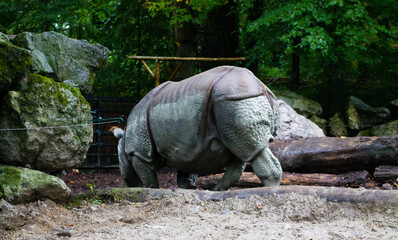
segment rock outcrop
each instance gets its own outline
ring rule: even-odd
[[[0,165],[0,192],[3,198],[8,202],[15,204],[35,201],[40,200],[50,199],[58,203],[65,203],[71,195],[71,191],[64,182],[64,181],[54,176],[38,171],[24,168]]]
[[[308,119],[303,116],[299,114],[286,103],[282,100],[278,99],[278,101],[280,116],[279,125],[277,131],[277,135],[275,139],[295,139],[317,137],[324,137],[325,135],[320,127],[319,127],[314,123]]]
[[[39,34],[26,32],[17,35],[13,41],[14,44],[32,51],[32,72],[50,77],[59,82],[62,82],[71,86],[79,88],[82,92],[87,93],[91,91],[94,81],[95,71],[105,68],[107,65],[109,49],[98,44],[91,44],[85,40],[79,40],[73,39],[59,33],[53,32],[46,32]]]
[[[362,130],[379,124],[384,123],[388,120],[390,116],[390,112],[388,108],[380,107],[372,107],[368,105],[361,100],[353,96],[351,96],[349,100],[348,109],[347,107],[346,114],[349,128],[353,130]]]
[[[30,67],[31,61],[30,51],[16,46],[10,43],[6,34],[0,33],[0,94],[5,93],[10,87],[14,79],[22,78],[28,71]]]
[[[398,135],[398,120],[395,120],[384,124],[375,126],[369,129],[363,130],[358,133],[358,136],[389,136]]]
[[[273,90],[274,94],[278,97],[277,98],[282,100],[285,102],[299,114],[305,116],[303,117],[309,118],[312,116],[317,115],[319,116],[322,112],[322,108],[320,104],[315,101],[311,100],[291,91],[287,91]]]
[[[51,79],[37,74],[30,74],[21,81],[20,81],[13,91],[8,91],[0,107],[0,159],[0,164],[14,165],[19,166],[29,166],[34,169],[49,172],[71,168],[76,168],[82,164],[93,137],[92,120],[89,104],[82,96],[78,89],[62,83],[58,83]]]
[[[348,133],[347,128],[345,123],[343,114],[339,112],[337,113],[336,113],[331,117],[329,121],[330,129],[330,136],[335,137],[348,136]]]

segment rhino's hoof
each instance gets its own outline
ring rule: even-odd
[[[211,187],[211,191],[225,191],[229,189],[230,188],[226,188],[222,186],[221,186],[218,184],[212,188]]]

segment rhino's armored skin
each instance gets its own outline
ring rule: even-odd
[[[282,170],[279,162],[268,147],[268,142],[273,139],[277,127],[278,113],[276,98],[272,92],[247,69],[228,66],[223,66],[215,68],[179,82],[165,82],[147,94],[133,109],[128,118],[123,138],[120,140],[118,148],[121,173],[126,186],[132,186],[159,187],[155,170],[163,166],[168,166],[178,169],[178,186],[186,188],[194,185],[195,175],[207,175],[221,170],[226,167],[226,173],[213,190],[226,190],[235,182],[239,180],[246,164],[250,162],[255,173],[261,180],[265,186],[278,185],[281,178]]]

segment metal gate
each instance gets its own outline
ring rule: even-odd
[[[118,167],[117,144],[117,140],[109,130],[110,126],[118,126],[124,130],[125,124],[111,123],[106,123],[106,121],[101,123],[93,125],[94,131],[93,142],[90,147],[86,156],[86,159],[81,168],[114,168]],[[94,118],[99,119],[104,119],[117,118],[123,116],[123,119],[126,120],[132,108],[138,103],[140,99],[134,98],[118,98],[96,97],[85,97],[90,104],[92,109]]]

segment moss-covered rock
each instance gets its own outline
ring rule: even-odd
[[[289,91],[287,91],[273,90],[273,92],[277,97],[277,98],[282,100],[288,104],[291,107],[299,114],[305,116],[303,117],[309,118],[312,116],[317,115],[321,115],[322,111],[322,108],[320,104],[315,101],[306,98],[296,93]]]
[[[80,40],[69,38],[59,33],[53,32],[46,32],[39,34],[25,32],[17,35],[13,42],[14,44],[32,50],[32,72],[51,77],[57,81],[65,83],[71,86],[77,87],[82,91],[86,93],[91,91],[95,74],[94,72],[107,66],[108,60],[109,49],[99,44],[91,44],[85,40]]]
[[[388,122],[388,123],[372,127],[372,128],[361,131],[358,134],[358,136],[391,136],[398,135],[398,120],[396,120],[394,121]]]
[[[4,34],[0,33],[0,94],[2,94],[8,90],[13,80],[24,76],[29,69],[31,61],[30,51],[19,47],[15,46],[8,41],[8,37]]]
[[[62,83],[58,83],[51,79],[37,74],[30,74],[19,83],[14,91],[9,91],[5,97],[5,100],[0,107],[0,128],[9,130],[0,132],[0,163],[4,164],[22,166],[30,165],[34,169],[48,172],[71,168],[75,168],[81,165],[84,160],[92,139],[93,133],[90,106],[78,89]]]
[[[328,124],[328,121],[319,117],[315,115],[314,114],[311,118],[310,116],[310,120],[322,129],[323,133],[326,134],[327,132],[326,128]]]
[[[339,113],[336,113],[331,117],[329,121],[330,129],[330,136],[335,137],[347,136],[348,134],[347,128],[345,123],[344,118],[342,113],[338,112]]]
[[[388,108],[380,107],[372,107],[368,105],[361,100],[351,95],[349,102],[346,112],[347,120],[349,128],[353,130],[362,130],[386,122],[390,116],[390,112]]]
[[[71,195],[71,191],[64,182],[64,181],[54,176],[42,172],[24,168],[10,166],[0,165],[0,193],[5,200],[13,204],[29,202],[39,200],[51,199],[52,200],[59,203],[65,203]]]

